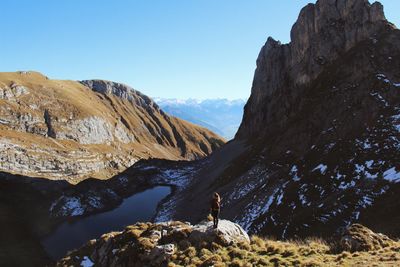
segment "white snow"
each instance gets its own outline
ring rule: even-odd
[[[282,203],[283,195],[285,193],[281,192],[279,196],[277,198],[277,205],[280,205]]]
[[[373,202],[373,200],[370,196],[367,195],[363,196],[363,197],[361,201],[361,205],[365,208],[368,206],[371,206]]]
[[[62,208],[64,214],[72,216],[78,216],[84,214],[84,210],[82,206],[79,198],[75,197],[67,197],[64,205]]]
[[[141,167],[140,170],[153,170],[158,168],[154,166],[143,166],[145,167]]]
[[[372,160],[368,160],[370,161],[366,161],[365,164],[367,167],[367,168],[371,168],[372,164],[373,166],[374,161]]]
[[[370,93],[371,96],[376,97],[376,99],[382,102],[385,106],[386,107],[390,106],[389,105],[388,103],[379,93],[375,92],[376,93]]]
[[[360,173],[364,172],[365,168],[363,165],[355,164],[355,169],[356,173],[360,174]]]
[[[290,173],[292,176],[293,181],[299,181],[300,179],[297,172],[298,172],[298,169],[296,165],[292,165],[294,166],[292,167]]]
[[[346,177],[343,175],[339,173],[341,172],[337,172],[335,177],[331,177],[336,179],[339,180],[343,177]]]
[[[355,185],[355,181],[351,181],[350,183],[347,183],[343,181],[343,183],[342,181],[338,187],[340,189],[346,189],[352,187],[356,186]]]
[[[325,174],[325,173],[327,169],[327,165],[321,164],[320,164],[311,171],[313,172],[317,170],[319,170],[321,174]]]
[[[50,212],[54,214],[54,209],[59,203],[63,203],[57,215],[66,216],[76,216],[83,215],[85,211],[83,207],[82,206],[80,199],[77,197],[68,197],[62,196],[54,202],[52,204],[50,208]]]
[[[377,74],[376,77],[380,80],[385,81],[383,82],[391,84],[396,87],[400,87],[400,83],[392,82],[385,76],[387,75],[381,74]],[[391,59],[390,56],[389,59]]]
[[[400,131],[400,114],[396,114],[398,115],[395,115],[391,117],[393,121],[393,126],[399,133]]]
[[[305,206],[307,204],[307,200],[305,195],[302,193],[300,193],[299,196],[299,198],[303,206]]]
[[[265,205],[261,210],[261,214],[263,214],[267,212],[268,212],[268,211],[270,207],[273,202],[275,194],[277,193],[278,189],[277,189],[272,193],[274,194],[270,195],[268,199],[266,204]]]
[[[363,144],[363,148],[366,149],[370,149],[372,147],[368,139],[364,141]]]
[[[84,267],[90,267],[94,266],[94,263],[88,258],[90,257],[84,256],[83,261],[82,259],[81,266]]]
[[[387,170],[383,173],[383,178],[386,180],[393,182],[398,182],[396,181],[400,180],[400,172],[397,172],[395,167],[393,167]]]
[[[288,222],[286,225],[282,234],[282,238],[285,238],[287,230],[288,227],[290,223]]]
[[[160,175],[157,176],[157,179],[155,179],[155,182],[173,185],[176,186],[177,191],[172,197],[168,198],[168,200],[162,204],[161,208],[158,211],[155,217],[154,222],[161,222],[168,221],[172,220],[172,215],[176,206],[176,202],[179,197],[180,193],[190,183],[191,179],[196,172],[193,167],[187,167],[180,169],[166,169],[162,170]]]

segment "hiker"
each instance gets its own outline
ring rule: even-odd
[[[211,214],[213,218],[213,227],[216,228],[218,227],[218,222],[219,218],[218,218],[220,211],[220,203],[221,199],[219,194],[216,191],[213,196],[213,198],[211,202]]]

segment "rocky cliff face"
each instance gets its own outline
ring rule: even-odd
[[[18,73],[0,73],[0,130],[1,134],[0,151],[0,170],[10,172],[56,179],[64,179],[75,182],[90,176],[101,178],[107,178],[125,169],[141,158],[152,157],[174,159],[195,159],[204,157],[223,144],[223,139],[205,129],[167,115],[148,97],[125,85],[113,82],[97,80],[80,82],[51,80],[41,74],[33,72],[20,72]]]
[[[286,124],[291,116],[296,112],[299,105],[295,104],[298,100],[327,67],[335,62],[339,58],[343,58],[343,55],[363,41],[378,42],[376,38],[392,31],[396,28],[386,20],[383,11],[383,6],[377,2],[371,5],[366,0],[324,0],[308,5],[302,9],[296,22],[293,26],[291,32],[291,42],[287,44],[282,44],[270,37],[260,52],[257,61],[257,68],[255,72],[251,96],[246,106],[243,122],[237,134],[237,138],[244,138],[259,134],[267,130],[266,125],[270,127]]]
[[[208,201],[213,191],[221,192],[223,199],[222,216],[236,221],[252,233],[265,233],[284,238],[301,235],[320,234],[330,235],[339,226],[345,227],[353,222],[362,221],[376,230],[396,235],[400,234],[395,226],[400,222],[398,215],[393,215],[398,208],[398,193],[400,189],[400,134],[399,130],[400,76],[400,31],[385,19],[380,3],[371,4],[366,0],[320,0],[315,4],[310,4],[303,8],[291,32],[291,43],[281,44],[270,37],[259,55],[250,99],[246,105],[242,124],[234,140],[210,158],[207,166],[197,174],[173,217],[178,219],[189,218],[195,221],[208,212]],[[381,218],[375,220],[371,214],[379,211]]]

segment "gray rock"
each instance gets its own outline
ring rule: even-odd
[[[161,264],[163,262],[165,262],[174,254],[175,250],[175,245],[173,244],[166,244],[164,245],[160,245],[156,246],[153,248],[148,256],[148,260],[152,263],[153,266]]]
[[[217,229],[213,228],[213,221],[204,221],[192,227],[192,231],[189,237],[190,242],[198,243],[204,241],[209,242],[213,242],[215,241],[225,243],[227,244],[239,242],[250,242],[250,239],[248,235],[241,226],[228,220],[220,220]]]

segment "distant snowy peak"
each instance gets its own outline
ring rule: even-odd
[[[191,122],[203,126],[227,139],[233,138],[241,122],[243,115],[243,109],[246,101],[242,99],[228,100],[230,99],[206,99],[202,100],[196,99],[185,99],[187,100],[176,99],[154,98],[155,102],[167,113],[174,116]]]
[[[246,100],[242,99],[234,99],[232,100],[223,98],[211,99],[195,99],[191,98],[187,99],[167,98],[163,98],[155,97],[153,98],[156,103],[161,106],[170,106],[185,105],[189,106],[198,105],[213,105],[217,106],[220,105],[237,106],[241,106],[245,104]]]

